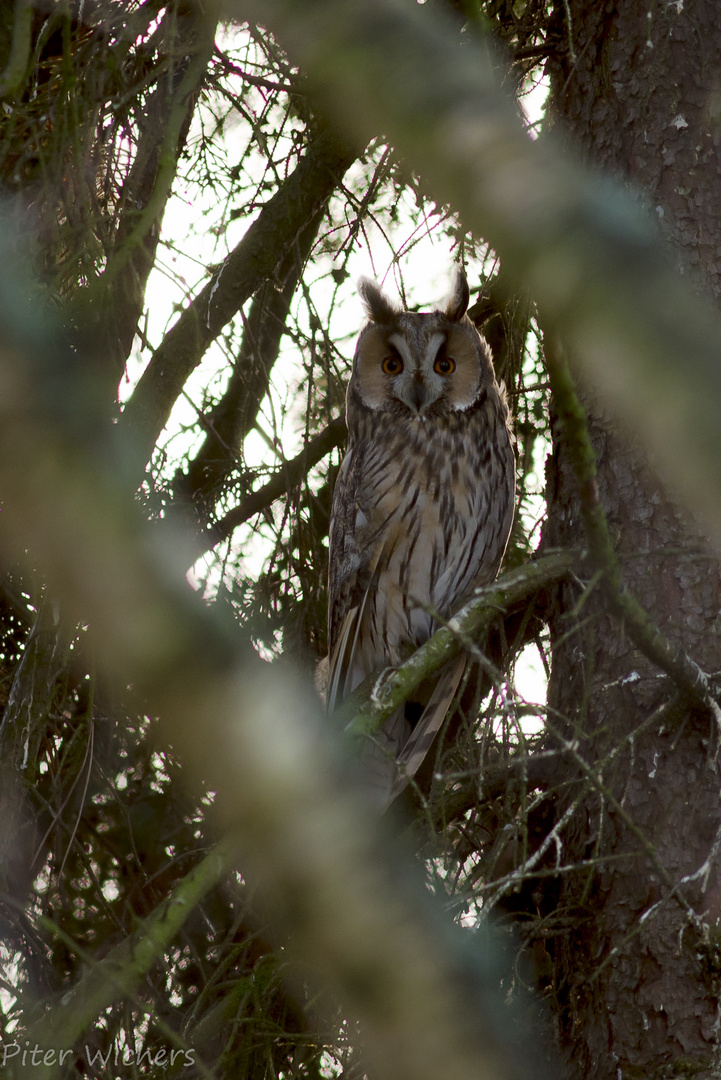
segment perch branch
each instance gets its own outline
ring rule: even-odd
[[[577,563],[574,552],[562,551],[550,553],[502,576],[494,584],[477,589],[472,599],[405,662],[394,669],[388,669],[375,679],[367,699],[359,708],[356,694],[346,700],[337,715],[341,721],[351,713],[345,729],[350,735],[367,735],[377,731],[384,720],[402,704],[422,682],[476,638],[498,614],[506,611],[516,603],[527,600],[536,593],[569,574]]]

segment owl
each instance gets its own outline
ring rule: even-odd
[[[495,379],[489,348],[466,314],[470,294],[464,273],[458,268],[450,298],[442,309],[414,314],[395,305],[372,280],[360,279],[359,291],[369,318],[358,339],[346,399],[348,443],[333,495],[329,543],[329,662],[326,703],[330,713],[369,675],[402,662],[459,609],[477,587],[495,579],[508,539],[514,511],[515,463],[505,390]],[[362,754],[374,800],[384,808],[400,793],[417,770],[440,727],[462,679],[467,657],[461,655],[443,668],[424,697],[397,710],[370,739]]]

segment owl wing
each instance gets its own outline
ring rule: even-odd
[[[387,546],[388,538],[384,525],[370,509],[373,493],[368,490],[368,475],[374,464],[372,454],[349,448],[342,463],[334,492],[330,542],[331,562],[329,569],[329,629],[330,651],[326,707],[330,714],[374,670],[384,662],[368,641],[368,623],[373,620],[370,608],[375,602],[374,591],[377,587],[376,573]],[[396,753],[407,737],[410,729],[401,707],[384,721],[380,729],[366,740],[362,755],[368,788],[381,810],[391,802],[390,793],[397,779]]]
[[[370,566],[367,585],[357,602],[346,611],[339,629],[338,636],[330,656],[330,669],[327,702],[328,711],[332,712],[352,691],[361,679],[353,678],[359,667],[356,661],[359,649],[359,640],[365,612],[370,591],[370,584],[380,553],[380,548]]]
[[[331,646],[327,700],[327,709],[330,714],[370,672],[367,657],[361,656],[365,617],[375,584],[374,578],[388,539],[386,530],[370,523],[363,507],[367,466],[360,453],[349,451],[343,461],[334,492],[331,543],[332,559],[329,572],[329,625]],[[461,655],[444,667],[420,718],[411,732],[402,707],[389,717],[369,741],[363,754],[367,779],[381,807],[386,808],[405,787],[418,770],[442,724],[464,673],[467,657]]]
[[[359,638],[374,576],[382,548],[382,542],[370,543],[370,529],[361,505],[361,463],[357,451],[349,447],[341,465],[334,493],[330,536],[329,597],[328,622],[330,647],[327,709],[330,714],[369,672],[361,671],[356,660],[359,649]]]

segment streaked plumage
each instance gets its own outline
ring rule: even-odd
[[[372,281],[363,280],[359,287],[370,319],[359,336],[347,396],[348,446],[334,492],[330,531],[328,707],[331,711],[370,674],[402,661],[462,605],[476,586],[494,579],[506,545],[513,517],[515,470],[505,393],[495,380],[488,347],[466,315],[469,287],[460,271],[446,309],[417,314],[397,309]],[[413,728],[403,709],[388,719],[364,755],[378,803],[388,805],[416,771],[441,724],[462,677],[464,657],[444,668],[421,716]]]

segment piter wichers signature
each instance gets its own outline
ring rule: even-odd
[[[188,1067],[195,1064],[195,1050],[169,1049],[164,1047],[144,1050],[138,1053],[127,1048],[111,1048],[104,1052],[98,1049],[93,1049],[86,1045],[83,1050],[86,1064],[91,1067],[96,1067],[146,1065],[164,1068],[179,1063],[181,1067]],[[33,1046],[26,1040],[24,1046],[17,1042],[6,1043],[0,1046],[0,1067],[5,1067],[12,1062],[23,1067],[64,1065],[68,1058],[75,1058],[84,1056],[76,1050],[39,1047],[37,1043]]]

